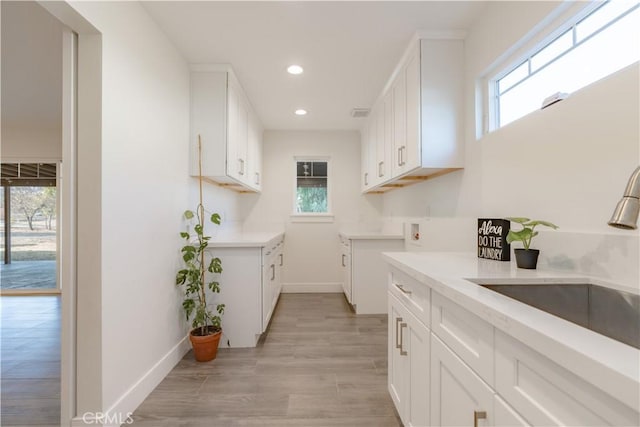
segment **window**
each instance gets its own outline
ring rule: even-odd
[[[328,180],[328,160],[306,160],[296,159],[296,187],[294,211],[295,214],[326,214],[330,212],[329,207]]]
[[[613,0],[602,3],[598,3],[598,7],[576,16],[535,49],[524,59],[500,73],[490,81],[490,91],[494,96],[493,106],[494,118],[491,129],[499,128],[541,107],[543,100],[549,96],[559,92],[571,93],[640,60],[640,11],[638,3],[621,0]]]

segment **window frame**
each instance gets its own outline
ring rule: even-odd
[[[576,38],[576,27],[595,12],[610,3],[610,1],[590,3],[570,15],[553,29],[550,28],[552,22],[547,23],[541,30],[536,31],[535,35],[540,35],[547,30],[551,31],[527,49],[524,54],[518,55],[516,59],[508,62],[508,66],[504,66],[506,61],[501,62],[501,66],[494,68],[494,73],[489,73],[490,77],[485,79],[487,113],[484,118],[483,130],[482,134],[487,134],[497,130],[504,126],[500,124],[500,96],[506,93],[544,69],[575,49],[593,38],[640,7],[638,3],[628,9],[579,41]],[[568,32],[571,33],[572,42],[571,46],[531,72],[531,61],[534,57]],[[513,84],[500,94],[499,81],[523,64],[527,64],[527,75]],[[523,117],[538,110],[534,110],[521,117]],[[559,8],[558,13],[566,11]],[[542,97],[553,95],[550,93]],[[595,81],[585,86],[586,87],[595,82]],[[495,72],[497,68],[501,71]],[[541,104],[544,99],[540,99]]]
[[[302,222],[331,222],[334,216],[332,212],[332,202],[331,167],[330,156],[294,156],[292,164],[293,174],[292,199],[292,219]],[[297,182],[297,162],[327,162],[327,212],[296,212],[297,202],[297,191],[298,187]]]

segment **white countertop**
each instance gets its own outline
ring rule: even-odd
[[[354,240],[403,240],[405,236],[401,233],[392,233],[377,231],[360,231],[340,230],[339,235],[347,239]]]
[[[233,232],[229,233],[224,233],[212,238],[209,243],[209,247],[265,247],[272,241],[281,238],[284,234],[284,232]]]
[[[589,276],[540,269],[532,270],[518,269],[513,262],[504,262],[480,259],[473,253],[413,252],[386,253],[382,255],[387,262],[487,321],[497,328],[521,341],[570,371],[637,410],[640,399],[640,350],[634,348],[480,286],[473,282],[487,284],[530,283],[588,283],[617,288],[638,294],[638,290],[613,285]]]

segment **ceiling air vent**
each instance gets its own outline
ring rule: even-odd
[[[354,118],[367,118],[370,112],[370,109],[364,108],[354,108],[351,112],[351,116]]]

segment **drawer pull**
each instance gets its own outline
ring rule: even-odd
[[[486,419],[487,417],[487,413],[484,411],[474,411],[474,427],[478,427],[478,420],[481,419]]]
[[[409,295],[413,293],[412,292],[405,289],[404,289],[403,285],[397,284],[394,285],[399,289],[399,290],[405,294]]]
[[[400,355],[403,356],[407,356],[408,354],[408,352],[403,349],[403,334],[402,332],[403,328],[407,327],[407,323],[401,323],[400,326]]]
[[[399,324],[402,320],[403,319],[399,317],[397,318],[396,319],[396,349],[400,349],[401,348],[401,344],[399,342],[399,327],[398,329]]]

